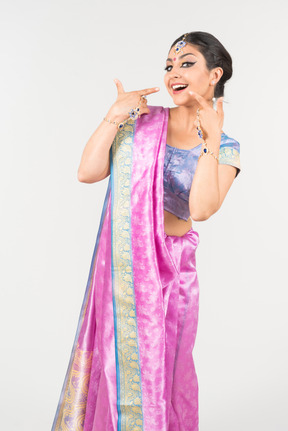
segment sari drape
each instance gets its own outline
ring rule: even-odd
[[[142,116],[136,121],[129,120],[116,135],[110,150],[110,176],[104,202],[87,284],[70,359],[51,431],[198,431],[198,385],[192,353],[197,330],[199,293],[195,254],[199,241],[199,234],[193,228],[182,237],[167,236],[164,229],[163,194],[163,169],[167,134],[168,108],[149,106],[150,113]]]

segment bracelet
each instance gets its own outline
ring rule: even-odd
[[[140,95],[140,100],[138,105],[136,108],[132,108],[129,112],[129,117],[125,120],[121,122],[112,121],[105,117],[102,119],[109,123],[114,124],[119,128],[117,129],[121,129],[123,128],[125,123],[130,119],[135,120],[139,117],[141,116],[140,111],[140,107],[143,99],[146,99],[146,96],[142,95],[141,97]]]
[[[118,129],[122,129],[123,128],[125,123],[129,120],[130,116],[127,120],[123,120],[125,121],[119,123],[119,122],[109,120],[109,119],[105,117],[102,119],[111,124],[115,124],[116,125]]]
[[[206,155],[211,154],[219,163],[219,158],[208,148],[207,144],[204,139],[203,137],[203,133],[201,127],[200,128],[199,107],[197,110],[197,123],[198,137],[199,135],[200,139],[203,139],[203,143],[205,147],[204,147],[200,153],[199,158],[204,155]]]
[[[204,155],[209,154],[211,154],[219,163],[219,159],[218,156],[217,156],[207,147],[207,143],[205,141],[203,142],[206,147],[204,148],[203,149],[200,154],[199,157],[199,158]]]

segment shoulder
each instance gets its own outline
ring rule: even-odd
[[[240,152],[240,143],[236,139],[229,136],[224,132],[222,131],[220,147],[220,151],[222,149],[224,150],[225,148],[237,151],[239,154]]]
[[[226,164],[234,166],[238,169],[237,170],[236,176],[238,175],[241,169],[240,162],[240,143],[235,139],[222,132],[221,138],[221,142],[219,152],[219,163],[222,164]]]

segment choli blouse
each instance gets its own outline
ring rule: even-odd
[[[201,149],[202,142],[199,145],[189,150],[176,148],[166,144],[166,149],[164,163],[164,173],[163,177],[164,185],[164,209],[174,214],[178,217],[187,221],[190,215],[189,204],[189,196],[192,183]],[[240,164],[240,146],[239,142],[222,132],[219,154],[219,164],[228,164],[237,168],[236,178],[241,169]]]

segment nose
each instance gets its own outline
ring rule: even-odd
[[[173,74],[172,72],[173,77],[178,77],[176,78],[180,77],[181,73],[180,75],[180,71],[178,67],[176,67],[176,64],[173,68]]]

